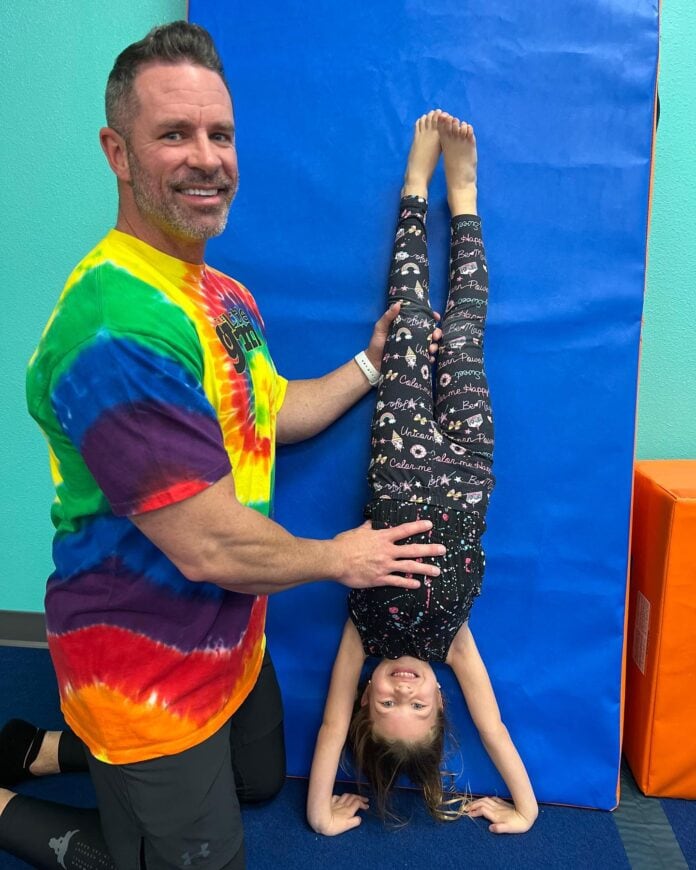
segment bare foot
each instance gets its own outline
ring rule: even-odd
[[[444,112],[439,115],[437,125],[444,158],[448,201],[452,215],[467,214],[477,214],[477,159],[476,140],[472,126]]]
[[[404,179],[404,184],[401,191],[401,196],[412,195],[427,198],[428,186],[441,152],[440,136],[438,130],[438,121],[441,114],[440,110],[434,110],[420,117],[415,124],[413,140],[409,154]]]

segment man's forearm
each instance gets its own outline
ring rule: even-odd
[[[211,582],[225,588],[250,594],[267,594],[319,579],[331,579],[355,588],[383,585],[398,585],[415,589],[419,584],[400,575],[438,576],[439,568],[422,560],[446,552],[442,545],[399,544],[402,539],[429,530],[431,523],[423,521],[405,524],[393,529],[372,530],[369,523],[328,540],[317,540],[295,537],[272,520],[239,503],[236,497],[233,478],[229,475],[196,495],[172,505],[132,517],[134,523],[177,567],[189,579],[195,582]]]
[[[277,426],[277,438],[280,443],[293,443],[310,437],[322,431],[342,415],[371,389],[370,384],[354,360],[350,361],[320,378],[289,381],[285,398],[278,415]]]
[[[293,381],[289,383],[285,399],[278,415],[277,426],[277,440],[281,443],[291,443],[311,437],[331,424],[371,389],[371,384],[354,359],[322,377],[309,380]],[[380,371],[385,343],[392,323],[399,314],[401,304],[397,303],[389,308],[376,323],[369,343],[364,352],[374,372]],[[437,329],[431,338],[437,342],[442,335]],[[431,343],[430,353],[436,352],[436,343]]]
[[[252,594],[268,594],[302,583],[340,575],[340,550],[333,541],[308,540],[295,537],[278,524],[254,510],[240,504],[235,498],[232,477],[220,481],[200,494],[175,505],[133,518],[134,523],[175,563],[184,576],[195,582],[211,582],[226,588]]]
[[[273,521],[251,509],[241,507],[238,525],[231,536],[227,526],[209,528],[194,564],[183,572],[191,579],[215,583],[222,587],[250,594],[271,594],[304,583],[325,579],[337,579],[341,574],[341,553],[334,540],[316,540],[295,537]]]

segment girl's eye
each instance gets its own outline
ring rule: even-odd
[[[392,707],[393,705],[393,701],[389,700],[385,700],[385,701],[380,702],[382,706],[387,707]]]
[[[424,709],[425,705],[420,703],[416,702],[412,704],[413,709],[419,710]]]

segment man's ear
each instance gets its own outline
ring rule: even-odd
[[[131,182],[131,177],[127,154],[126,144],[124,138],[114,129],[110,127],[103,127],[100,131],[99,136],[102,149],[112,170],[120,181],[127,182]]]

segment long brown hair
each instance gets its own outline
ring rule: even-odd
[[[368,704],[362,707],[358,699],[354,709],[348,735],[348,745],[356,766],[364,775],[375,795],[377,811],[384,820],[399,824],[405,823],[393,810],[390,803],[390,793],[400,775],[404,775],[416,786],[422,790],[427,809],[434,818],[440,821],[453,821],[465,814],[469,801],[468,797],[445,789],[443,785],[442,765],[445,745],[446,721],[443,709],[438,709],[436,722],[424,740],[416,742],[409,742],[401,740],[388,740],[375,734]]]

